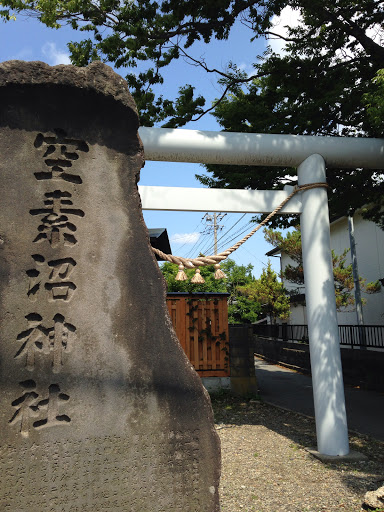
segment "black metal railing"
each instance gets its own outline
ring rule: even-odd
[[[362,327],[355,325],[339,325],[340,344],[345,347],[356,348],[365,346],[369,348],[384,348],[384,325],[366,325]],[[253,333],[261,337],[280,339],[284,341],[291,341],[304,343],[308,343],[308,325],[302,325],[276,324],[276,325],[257,324],[253,326]]]
[[[344,346],[356,347],[365,346],[375,348],[384,348],[384,326],[366,325],[362,326],[362,327],[354,325],[339,325],[340,344]]]
[[[307,343],[308,341],[308,329],[307,325],[300,325],[278,324],[271,325],[263,324],[256,324],[252,326],[253,328],[253,333],[261,337],[271,338],[276,339],[280,339],[286,341],[295,341]]]

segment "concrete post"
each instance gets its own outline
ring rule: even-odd
[[[235,325],[230,328],[230,342],[229,346],[230,352],[229,356],[231,372],[231,389],[233,393],[241,396],[254,395],[258,394],[258,389],[255,371],[253,339],[252,327],[244,325]]]
[[[302,193],[302,201],[301,228],[309,338],[318,448],[319,454],[341,456],[349,453],[348,435],[341,361],[332,264],[327,193],[324,188],[315,188]],[[320,155],[314,154],[307,158],[298,168],[298,184],[302,185],[319,182],[326,182],[325,161]]]

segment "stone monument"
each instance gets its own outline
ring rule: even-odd
[[[82,69],[71,66],[52,67],[40,62],[9,61],[0,65],[0,186],[0,512],[210,512],[219,511],[218,486],[220,470],[220,450],[209,399],[177,341],[166,308],[164,283],[149,245],[149,240],[142,216],[137,184],[144,153],[138,134],[138,114],[124,80],[100,61]]]

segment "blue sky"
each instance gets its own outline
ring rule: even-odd
[[[43,61],[51,65],[70,64],[66,42],[80,40],[83,34],[66,27],[56,30],[47,28],[34,19],[18,16],[17,20],[8,23],[0,22],[0,61],[15,59]],[[167,228],[173,254],[190,257],[197,256],[199,251],[207,249],[213,242],[213,235],[208,233],[207,224],[203,219],[203,213],[144,211],[144,218],[149,228]],[[265,48],[265,42],[249,43],[249,30],[239,23],[233,28],[231,42],[215,42],[209,45],[202,45],[194,48],[194,55],[203,56],[209,66],[221,69],[231,60],[248,73],[252,72],[252,64]],[[204,168],[197,164],[189,164],[154,162],[147,161],[141,172],[140,185],[178,186],[189,187],[201,187],[194,174],[204,174]],[[186,82],[195,86],[197,91],[208,99],[207,106],[221,94],[214,77],[180,59],[166,71],[163,95],[170,98],[175,96],[179,87]],[[258,277],[269,260],[264,254],[273,247],[264,241],[262,232],[259,232],[230,256],[239,264],[247,265],[251,263],[254,267],[254,275]],[[241,214],[227,214],[220,223],[222,227],[218,236],[229,242],[221,247],[219,241],[219,253],[242,237],[241,230],[246,229],[245,233],[251,230],[253,226],[246,226],[252,216],[248,213],[243,219]],[[189,123],[186,128],[204,130],[221,130],[212,115],[206,115],[199,121]],[[279,263],[275,257],[270,260],[275,270],[279,271]],[[239,230],[236,240],[231,241],[232,234],[236,234]],[[124,69],[116,71],[124,76]]]

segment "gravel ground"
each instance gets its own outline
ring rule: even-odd
[[[215,414],[215,422],[222,446],[222,473],[220,490],[221,512],[359,512],[366,492],[375,490],[384,484],[384,443],[369,437],[350,432],[350,448],[368,456],[368,461],[339,464],[324,464],[308,453],[306,449],[316,447],[315,426],[314,419],[266,404],[254,399],[249,400],[239,399],[224,395],[212,397],[212,404]]]

